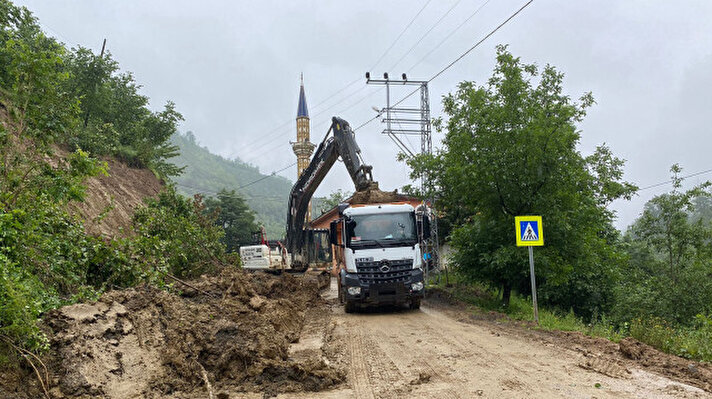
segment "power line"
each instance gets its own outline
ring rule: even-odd
[[[457,0],[446,12],[446,13],[441,16],[416,42],[413,46],[406,51],[390,69],[391,71],[394,70],[397,65],[409,54],[420,44],[425,37],[427,37],[430,32],[448,15],[462,0]]]
[[[426,81],[429,83],[441,75],[459,61],[489,38],[533,2],[535,0],[529,0],[521,7],[476,43],[466,51]],[[380,115],[376,115],[355,128],[354,130],[357,130],[369,124],[378,118]],[[415,89],[392,106],[395,107],[417,92],[420,89]]]
[[[450,68],[459,61],[485,41],[516,16],[535,0],[529,0],[521,7],[495,28],[461,55],[432,77],[427,81],[429,82],[435,79]]]
[[[292,120],[289,120],[268,132],[255,141],[242,148],[243,150],[248,149],[253,149],[257,146],[263,145],[274,138],[284,135],[291,132],[291,128]],[[312,110],[316,110],[320,106],[344,91],[362,79],[359,77],[349,83],[330,95],[328,97],[316,104]],[[351,97],[360,91],[359,89],[341,100],[316,114],[315,116],[320,114]],[[290,126],[289,130],[285,129]]]
[[[280,126],[280,131],[277,135],[264,136],[241,148],[244,151],[253,151],[260,146],[264,145],[278,137],[291,133],[291,126],[286,126],[292,124],[292,120]],[[313,118],[323,114],[338,105],[349,99],[366,88],[365,84],[364,86],[360,88],[324,109],[311,116]],[[345,89],[349,87],[353,84],[349,84],[343,88]],[[246,159],[253,159],[258,156],[254,156]],[[361,81],[360,77],[354,81]],[[290,129],[286,129],[286,127],[290,127]]]
[[[196,193],[204,194],[217,195],[226,195],[231,197],[233,194],[245,200],[252,200],[257,199],[261,201],[287,201],[289,197],[283,196],[274,196],[259,195],[253,196],[246,193],[238,193],[233,189],[228,191],[228,189],[224,188],[225,191],[219,192],[214,191],[196,187],[184,184],[176,183],[175,182],[176,186],[188,189],[197,190]]]
[[[337,113],[338,115],[342,115],[343,114],[350,109],[354,107],[365,100],[366,99],[384,90],[384,87],[379,90],[373,91],[370,93],[362,97]],[[331,123],[331,119],[326,119],[324,121],[314,125],[315,128],[319,127],[320,128],[330,123]]]
[[[264,135],[260,136],[258,140],[259,143],[260,141],[260,145],[264,144],[264,141],[272,137],[277,137],[272,133],[277,133],[282,134],[285,128],[289,125],[291,125],[292,121],[290,120],[286,122],[271,130]],[[251,148],[258,144],[256,143],[258,142],[251,142],[253,143],[247,145],[247,148]]]
[[[701,171],[690,174],[679,178],[680,180],[684,180],[689,178],[698,176],[710,173],[712,173],[712,169],[708,169],[708,170]],[[670,180],[662,182],[661,182],[654,184],[641,188],[638,189],[638,191],[642,191],[672,183],[673,181],[674,180]]]
[[[262,157],[274,150],[281,147],[286,146],[290,146],[290,142],[285,142],[279,141],[277,145],[270,147],[265,150],[258,148],[252,151],[253,155],[249,157],[245,158],[241,158],[244,162],[248,162],[255,159]],[[268,143],[265,143],[260,145],[263,146]]]
[[[407,71],[412,71],[415,67],[421,63],[435,51],[439,48],[453,35],[483,9],[491,0],[487,0],[482,4],[467,18],[454,29],[431,50],[418,60],[414,65],[407,69]]]
[[[318,107],[326,102],[335,96],[344,91],[348,88],[361,80],[361,78],[359,77],[350,82],[345,86],[335,92],[325,99],[315,105],[313,109],[317,109]]]
[[[325,113],[327,111],[344,102],[344,101],[349,99],[358,93],[359,93],[364,90],[367,86],[365,85],[358,89],[360,90],[355,91],[348,96],[343,98],[339,102],[335,103],[316,114],[312,115],[314,118]],[[360,81],[363,78],[359,78]]]
[[[277,175],[277,174],[294,166],[298,163],[296,162],[293,163],[285,167],[278,170],[273,171],[271,174],[263,176],[261,178],[234,188],[234,190],[240,190],[244,188],[255,184]],[[191,188],[197,189],[199,188],[193,187],[188,187]]]
[[[432,0],[427,0],[420,10],[418,12],[410,21],[400,33],[392,43],[383,53],[369,70],[374,70],[375,68],[394,46],[407,30],[429,4]]]
[[[404,101],[420,90],[420,88],[416,88],[416,89],[410,92],[409,94],[402,98],[391,106],[392,108],[397,106],[401,104]],[[382,115],[380,113],[353,129],[355,131],[367,125]]]
[[[284,135],[289,133],[289,130],[284,129],[288,125],[289,125],[293,122],[290,120],[274,129],[256,141],[248,145],[248,148],[255,148],[255,146],[264,144],[267,140]],[[375,68],[375,67],[392,48],[432,0],[428,0],[421,8],[418,12],[410,21],[388,48],[378,59],[371,69]],[[325,103],[332,98],[343,92],[350,87],[361,80],[360,76],[326,98],[315,105],[313,109],[314,111],[321,105]],[[357,90],[346,96],[336,103],[332,104],[327,108],[322,110],[316,114],[312,115],[313,118],[324,113],[328,110],[352,97],[367,87],[365,86]],[[457,0],[456,4],[447,12],[449,13],[461,0]],[[443,16],[436,24],[436,25],[445,17]],[[359,103],[361,101],[357,101],[354,105]],[[278,133],[273,135],[272,132]]]
[[[297,164],[297,162],[295,162],[283,168],[276,171],[274,171],[269,175],[264,176],[261,178],[249,183],[237,187],[238,190],[252,185],[271,177],[276,176],[276,174],[285,170]]]
[[[268,178],[275,176],[279,173],[297,164],[297,161],[285,167],[278,170],[273,171],[271,174],[263,176],[260,178],[251,182],[244,184],[233,189],[237,191],[241,189],[252,185],[262,181]],[[189,188],[202,191],[208,193],[215,194],[219,193],[192,186],[186,184],[176,183],[176,184],[185,188]],[[250,196],[250,198],[255,198],[258,196]]]

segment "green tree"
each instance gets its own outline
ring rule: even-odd
[[[69,77],[63,85],[66,92],[81,100],[79,107],[82,126],[68,141],[69,144],[101,155],[113,155],[134,166],[150,168],[161,177],[177,176],[182,170],[167,162],[168,159],[178,155],[178,147],[170,142],[170,137],[175,133],[178,122],[182,120],[182,116],[175,108],[175,104],[169,101],[161,112],[152,112],[148,107],[148,98],[139,93],[140,86],[135,81],[132,73],[120,73],[118,64],[108,51],[102,58],[88,49],[79,47],[65,55],[65,68]]]
[[[206,211],[210,214],[214,214],[216,225],[224,229],[224,235],[223,240],[228,252],[234,252],[238,251],[241,245],[250,244],[252,240],[252,233],[258,230],[255,220],[254,214],[250,209],[244,199],[233,190],[229,191],[222,189],[215,198],[209,197],[205,199]]]
[[[353,193],[339,189],[331,193],[330,193],[328,197],[324,198],[322,202],[319,207],[320,214],[322,214],[327,212],[341,203],[342,203],[352,195]]]
[[[431,156],[420,156],[409,161],[413,178],[428,173],[434,183],[430,189],[435,195],[440,214],[455,226],[451,239],[456,252],[455,259],[463,276],[489,283],[502,289],[504,305],[508,304],[512,288],[528,294],[528,264],[526,251],[514,245],[514,216],[536,214],[544,217],[546,246],[536,253],[542,301],[589,314],[607,307],[612,299],[611,291],[617,277],[617,269],[622,259],[615,246],[619,235],[611,224],[614,214],[604,207],[615,198],[629,198],[637,188],[621,181],[623,161],[615,158],[607,147],[601,146],[590,157],[584,157],[575,149],[581,137],[576,127],[594,101],[590,93],[584,94],[577,103],[563,92],[563,74],[548,64],[541,72],[537,66],[523,63],[503,46],[498,46],[495,73],[483,87],[467,81],[460,83],[456,92],[444,97],[443,104],[447,119],[435,120],[435,128],[446,133],[442,150]]]
[[[671,167],[673,191],[655,197],[646,204],[642,214],[629,229],[626,234],[631,261],[628,266],[618,294],[619,298],[618,319],[627,321],[635,317],[655,316],[671,322],[687,324],[692,322],[698,313],[712,314],[712,282],[711,278],[712,250],[709,246],[712,236],[712,229],[707,219],[699,217],[697,205],[709,203],[712,196],[708,190],[711,185],[709,181],[686,191],[682,191],[681,168],[676,164]]]

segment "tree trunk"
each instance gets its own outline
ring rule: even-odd
[[[511,289],[512,289],[511,285],[507,282],[506,282],[502,284],[502,303],[503,307],[508,308],[510,303],[511,293]]]

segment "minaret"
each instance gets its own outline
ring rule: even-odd
[[[297,141],[292,143],[292,147],[294,152],[297,157],[297,174],[298,179],[309,164],[311,156],[314,150],[315,146],[310,140],[310,122],[305,95],[303,80],[303,73],[300,78],[301,82],[296,121],[297,133]],[[311,219],[311,204],[310,202],[306,215],[307,224]]]

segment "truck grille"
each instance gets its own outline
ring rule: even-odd
[[[401,282],[405,282],[410,279],[413,263],[413,259],[401,259],[399,260],[360,262],[356,263],[358,275],[360,280],[365,283],[372,284],[379,284]],[[389,266],[387,271],[381,270],[385,265]]]

